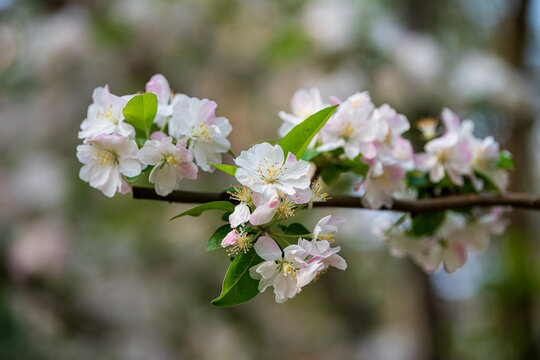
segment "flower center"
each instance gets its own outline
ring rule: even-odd
[[[240,253],[243,252],[244,254],[248,252],[251,247],[253,247],[252,242],[252,236],[243,232],[237,237],[237,238],[236,242],[228,248],[227,247],[226,253],[227,251],[228,256],[236,256]]]
[[[98,148],[98,150],[94,155],[94,160],[100,165],[98,166],[108,167],[112,166],[116,161],[117,160],[117,156],[111,151],[102,148]]]
[[[351,124],[350,122],[346,122],[342,128],[341,129],[341,133],[340,131],[341,136],[347,140],[351,137],[350,136],[354,133],[354,128]]]
[[[258,167],[257,172],[263,181],[267,184],[273,184],[279,181],[279,179],[283,176],[283,172],[288,168],[286,167],[282,168],[280,163],[276,162],[271,163],[266,159],[260,161]]]
[[[171,154],[168,154],[164,155],[164,162],[176,168],[179,168],[182,164],[182,158],[180,157],[176,157]]]
[[[293,266],[292,263],[288,262],[289,261],[281,260],[283,261],[279,261],[279,262],[281,269],[281,274],[286,277],[288,276],[291,278],[295,278],[297,273],[298,269]]]
[[[193,136],[199,139],[199,140],[210,141],[212,138],[212,128],[209,126],[203,123],[199,123],[193,130]]]
[[[119,119],[113,115],[112,110],[112,105],[110,105],[106,108],[108,109],[102,113],[102,117],[107,120],[114,124],[114,125],[118,125]]]

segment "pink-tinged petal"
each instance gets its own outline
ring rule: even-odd
[[[249,219],[250,223],[254,225],[264,225],[272,220],[277,211],[277,206],[270,206],[267,204],[263,204],[255,209],[251,215]]]
[[[307,285],[312,282],[319,272],[325,268],[324,264],[316,261],[309,264],[309,266],[302,267],[297,274],[297,288],[301,288]]]
[[[360,152],[365,159],[372,159],[376,157],[377,155],[377,148],[375,143],[373,142],[369,142],[371,143],[364,143],[360,144]]]
[[[291,165],[297,163],[297,161],[296,156],[292,153],[289,152],[287,156],[286,162],[285,163],[289,165]]]
[[[298,204],[303,204],[308,203],[311,199],[313,194],[311,189],[309,188],[305,188],[307,189],[295,189],[296,193],[293,195],[288,196],[288,199],[292,202]]]
[[[276,242],[272,238],[268,236],[260,236],[254,246],[256,253],[263,259],[267,261],[276,261],[282,259],[282,252],[280,248]]]
[[[159,131],[155,131],[157,132],[152,133],[150,137],[151,140],[163,141],[167,136],[168,135],[163,132]]]
[[[224,238],[221,243],[221,246],[224,247],[230,246],[234,244],[237,240],[237,234],[235,230],[231,230]]]
[[[163,103],[168,103],[171,95],[170,91],[170,87],[168,82],[166,78],[161,74],[157,74],[152,76],[150,80],[146,85],[146,91],[153,93],[157,96],[158,102]]]
[[[346,270],[347,266],[347,264],[345,260],[340,256],[336,254],[334,254],[325,259],[324,262],[325,265],[334,267],[341,270]]]
[[[213,121],[215,117],[215,111],[217,107],[217,103],[206,99],[202,99],[202,104],[199,109],[198,116],[199,120],[203,122],[207,122],[208,123]]]
[[[442,258],[444,265],[446,271],[450,273],[454,272],[458,269],[462,267],[465,263],[467,259],[467,253],[465,245],[459,243],[457,244],[452,244],[448,245],[448,247],[443,250],[442,254]]]
[[[420,153],[415,156],[415,166],[419,169],[424,171],[428,171],[433,168],[437,164],[438,160],[437,156],[433,154],[425,153]]]
[[[184,164],[183,164],[181,168],[183,176],[191,180],[196,180],[198,176],[198,169],[196,165],[192,162],[188,162]]]
[[[334,105],[338,105],[342,103],[342,101],[338,98],[334,96],[330,96],[329,99],[331,104]]]
[[[444,108],[441,116],[442,120],[445,125],[446,129],[447,132],[451,132],[456,131],[459,129],[460,125],[460,120],[458,116],[448,108]]]
[[[187,141],[188,139],[186,138],[182,138],[177,141],[177,147],[180,147],[187,148]]]

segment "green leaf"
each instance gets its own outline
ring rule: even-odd
[[[411,231],[413,235],[418,236],[430,235],[434,233],[444,220],[445,216],[445,211],[438,211],[436,212],[431,212],[423,214],[418,215],[412,218],[412,222]]]
[[[294,154],[298,160],[301,158],[314,137],[321,129],[328,120],[337,107],[339,105],[334,105],[321,110],[306,119],[292,129],[279,143],[286,156],[290,152]]]
[[[427,173],[424,172],[419,170],[412,170],[407,172],[407,179],[409,183],[412,187],[416,187],[416,188],[428,186],[430,184],[429,179]]]
[[[127,122],[143,132],[148,136],[157,111],[157,98],[155,94],[151,93],[144,93],[146,94],[135,95],[126,105],[123,110],[123,114]]]
[[[502,151],[501,151],[499,160],[497,164],[497,167],[503,169],[512,169],[516,166],[515,165],[512,154],[506,150]]]
[[[214,167],[219,170],[224,172],[234,177],[235,175],[235,173],[238,168],[238,166],[229,165],[223,164],[216,164],[208,162],[207,165],[213,166]]]
[[[290,225],[289,225],[285,231],[285,234],[292,235],[304,235],[312,233],[300,223],[294,223]]]
[[[206,251],[210,251],[218,249],[221,249],[221,243],[224,237],[232,230],[229,224],[225,224],[218,228],[210,238],[207,243],[206,247]]]
[[[169,221],[185,216],[192,216],[196,217],[200,215],[204,212],[210,210],[223,210],[229,212],[233,212],[235,207],[233,203],[226,201],[215,201],[213,202],[209,202],[195,207],[171,218]]]
[[[259,281],[252,278],[249,273],[249,269],[253,266],[263,261],[256,253],[253,249],[247,253],[240,253],[231,264],[223,280],[222,291],[219,297],[215,299],[211,302],[213,306],[223,307],[236,305],[247,301],[253,298],[259,293],[258,286]]]
[[[302,156],[302,159],[306,161],[309,161],[320,154],[320,152],[315,149],[306,149],[306,150]]]
[[[361,161],[361,155],[359,155],[353,160],[352,160],[348,158],[343,158],[342,162],[344,166],[348,167],[347,171],[351,171],[355,174],[365,176],[369,170],[369,166]]]

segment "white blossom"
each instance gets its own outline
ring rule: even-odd
[[[197,168],[193,162],[191,154],[179,141],[175,146],[171,137],[166,136],[160,140],[147,140],[139,153],[139,158],[142,164],[146,166],[150,165],[154,166],[150,173],[149,181],[155,185],[156,193],[162,196],[166,196],[173,191],[184,177],[193,180],[197,179]]]
[[[254,146],[247,151],[243,151],[234,161],[239,167],[236,171],[236,177],[239,182],[256,192],[263,194],[266,199],[269,199],[276,194],[283,193],[289,195],[294,195],[298,190],[307,189],[310,184],[310,179],[308,173],[310,167],[309,163],[303,160],[297,160],[293,154],[289,153],[286,162],[282,148],[278,145],[273,146],[268,143],[261,143]]]
[[[129,99],[129,96],[120,97],[110,93],[108,85],[104,87],[99,87],[95,89],[92,96],[93,102],[88,108],[87,118],[81,123],[81,129],[78,135],[79,139],[89,139],[102,134],[117,134],[131,137],[135,134],[134,127],[124,121],[123,110]]]
[[[230,143],[226,138],[233,129],[226,118],[215,116],[216,103],[207,99],[203,99],[191,98],[185,95],[177,95],[175,99],[175,103],[172,114],[168,124],[169,134],[177,139],[184,138],[189,142],[188,148],[193,155],[197,164],[202,170],[211,172],[215,169],[206,163],[216,163],[221,163],[221,154],[227,152],[230,147]]]
[[[111,197],[117,192],[124,194],[129,191],[129,186],[123,175],[130,177],[137,176],[141,171],[141,165],[138,160],[138,148],[136,142],[125,136],[116,134],[112,135],[100,135],[89,140],[85,144],[77,145],[77,156],[80,162],[84,164],[79,173],[80,178],[88,183],[93,187],[102,191],[106,196]]]

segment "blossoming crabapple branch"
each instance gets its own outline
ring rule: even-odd
[[[317,89],[297,90],[291,102],[292,113],[278,112],[283,122],[278,131],[281,138],[277,144],[259,143],[235,156],[227,138],[232,129],[228,120],[215,114],[217,104],[213,101],[173,93],[165,76],[157,74],[146,85],[146,93],[121,96],[113,95],[107,86],[94,89],[92,103],[78,135],[82,142],[77,148],[77,157],[83,164],[78,176],[109,197],[132,190],[132,198],[201,204],[174,217],[197,216],[208,210],[222,210],[225,223],[212,234],[206,244],[206,251],[223,249],[233,259],[225,276],[221,293],[211,304],[218,306],[232,306],[249,300],[269,287],[273,288],[276,301],[281,303],[293,298],[306,286],[330,269],[346,270],[348,264],[338,253],[342,248],[333,245],[342,218],[330,214],[319,220],[312,230],[290,221],[297,213],[313,206],[394,210],[405,214],[386,213],[373,223],[373,233],[388,244],[395,256],[409,256],[428,273],[442,267],[452,273],[465,264],[468,252],[485,250],[491,235],[502,235],[507,224],[503,214],[508,206],[540,210],[540,196],[506,192],[509,171],[514,165],[510,153],[499,150],[499,144],[491,137],[480,139],[475,136],[472,120],[461,121],[450,109],[444,109],[441,117],[444,127],[439,127],[436,119],[415,122],[425,139],[424,152],[415,154],[411,142],[403,135],[412,127],[407,118],[386,104],[376,108],[367,92],[353,94],[343,101],[333,97],[325,103]],[[179,191],[183,179],[196,180],[200,171],[211,172],[217,169],[231,175],[239,184],[222,193]],[[339,195],[331,197],[323,191],[318,179],[331,186],[342,173],[351,175],[360,181],[353,187],[359,196]],[[153,189],[129,186],[141,176],[146,176]],[[233,155],[235,165],[221,164],[224,153]]]
[[[383,206],[380,210],[387,210],[420,214],[428,212],[478,207],[509,206],[515,208],[534,210],[540,210],[540,195],[534,195],[523,193],[507,193],[500,195],[478,195],[474,194],[452,195],[426,199],[412,200],[394,199],[391,206]],[[238,203],[238,201],[231,199],[229,194],[225,192],[201,192],[176,190],[166,196],[161,196],[157,194],[153,188],[143,187],[132,187],[132,197],[135,199],[142,199],[164,201],[179,203],[194,204],[198,204],[216,201],[229,201],[233,203]],[[364,208],[371,209],[363,204],[362,197],[343,195],[333,195],[324,202],[314,202],[312,207]]]

